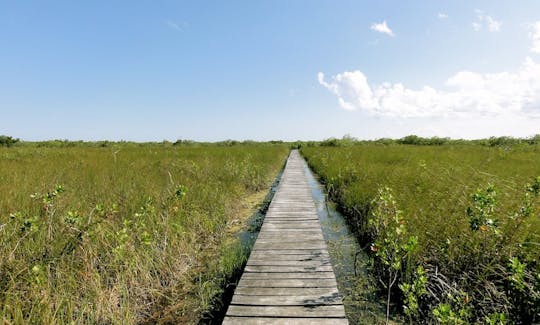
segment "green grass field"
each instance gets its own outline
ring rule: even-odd
[[[184,143],[174,146],[169,143],[140,145],[127,143],[104,143],[88,144],[57,141],[45,143],[21,143],[0,151],[0,319],[7,324],[32,323],[198,323],[205,313],[220,304],[219,298],[229,277],[245,262],[245,252],[235,234],[244,227],[255,206],[261,203],[287,156],[288,148],[285,144],[223,143],[219,145]],[[491,146],[467,142],[441,145],[413,145],[336,141],[303,144],[302,152],[312,169],[321,177],[331,198],[345,214],[355,234],[372,258],[371,270],[380,287],[382,297],[389,295],[391,312],[414,323],[460,323],[523,324],[539,321],[540,296],[540,145],[520,143]]]
[[[408,145],[349,144],[340,147],[335,147],[303,146],[302,152],[315,172],[321,177],[331,197],[344,212],[360,241],[373,258],[373,272],[379,278],[382,292],[390,294],[394,313],[404,313],[411,322],[444,323],[456,324],[469,323],[505,324],[509,322],[523,324],[540,321],[540,199],[540,145],[485,146],[473,145],[412,146]]]
[[[245,256],[233,233],[243,224],[253,208],[262,201],[287,156],[288,147],[270,145],[225,147],[209,146],[189,148],[164,145],[133,146],[107,143],[103,148],[78,146],[64,148],[24,146],[0,149],[0,320],[7,324],[98,323],[102,324],[137,323],[196,323],[203,313],[212,307],[224,286],[223,281],[244,262]]]

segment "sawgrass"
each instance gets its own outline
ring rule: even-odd
[[[540,145],[485,146],[466,145],[421,146],[367,143],[338,147],[303,146],[302,151],[309,164],[322,179],[330,196],[345,213],[357,236],[373,257],[373,271],[384,284],[393,273],[391,264],[385,265],[381,252],[394,252],[393,258],[399,257],[399,264],[393,264],[399,272],[396,285],[391,288],[393,301],[398,308],[393,312],[403,311],[414,322],[484,323],[513,321],[519,323],[539,321],[540,306],[540,212],[538,198],[531,187],[540,172]],[[381,214],[397,212],[395,221],[404,226],[394,229],[394,237],[389,236],[388,229],[374,231],[374,221],[380,222]],[[487,207],[482,213],[483,223],[474,226],[477,208],[483,204],[494,210],[490,212]],[[404,239],[417,238],[419,244],[407,246]],[[489,201],[490,188],[495,190],[493,202]],[[418,271],[418,265],[426,272]],[[389,285],[381,285],[385,291]],[[393,223],[385,222],[380,227]],[[375,243],[388,246],[378,247]]]
[[[0,149],[0,320],[7,324],[34,323],[196,323],[205,312],[210,309],[223,289],[225,279],[245,261],[245,255],[238,241],[228,229],[243,223],[253,205],[245,199],[268,189],[284,162],[289,148],[279,145],[179,147],[159,144],[140,146],[107,143],[104,147],[54,147],[26,145]]]

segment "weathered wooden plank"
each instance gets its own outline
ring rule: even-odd
[[[269,206],[269,210],[276,211],[284,211],[282,212],[291,211],[312,211],[316,210],[316,208],[315,204],[301,204],[289,203],[287,204],[274,204]]]
[[[223,323],[225,325],[269,325],[267,324],[276,325],[289,325],[293,324],[298,325],[344,325],[348,324],[347,319],[345,318],[316,318],[312,317],[308,318],[301,318],[297,317],[293,318],[281,317],[244,317],[226,316]]]
[[[293,214],[295,215],[287,214],[273,214],[267,217],[265,217],[265,222],[268,221],[286,220],[297,221],[297,222],[302,219],[308,219],[306,222],[312,223],[319,226],[319,221],[317,216],[310,213],[308,214]]]
[[[263,250],[254,250],[253,249],[252,254],[270,254],[291,255],[307,255],[305,254],[314,255],[328,254],[326,247],[325,248],[319,249],[289,249],[273,250],[269,249]]]
[[[257,250],[263,250],[269,246],[274,246],[278,245],[283,246],[288,245],[286,249],[306,249],[317,248],[321,249],[326,248],[322,245],[326,243],[322,238],[311,237],[293,238],[286,238],[274,237],[276,238],[268,237],[262,237],[259,244],[257,244]],[[276,242],[281,240],[281,243]],[[282,246],[281,249],[285,249]]]
[[[297,242],[302,241],[307,244],[311,244],[316,242],[319,243],[322,241],[325,243],[323,237],[321,238],[322,233],[307,233],[300,232],[300,233],[288,231],[279,232],[274,230],[266,233],[257,238],[258,241],[260,237],[260,243],[270,243],[274,244],[278,243]]]
[[[299,251],[303,250],[308,252],[314,249],[324,249],[323,244],[315,242],[310,244],[299,241],[297,242],[285,242],[281,243],[269,242],[267,243],[261,240],[261,244],[257,244],[257,253],[263,253],[268,250],[271,251],[275,251],[280,249],[285,252],[290,251],[288,250],[294,249],[295,251]],[[295,255],[293,254],[287,254],[290,255]]]
[[[284,250],[288,250],[292,249],[301,250],[325,249],[326,247],[323,242],[322,244],[316,243],[284,243],[274,242],[272,243],[266,243],[254,244],[254,248],[258,250],[277,250],[279,249]]]
[[[291,206],[287,207],[283,206],[270,206],[268,210],[269,213],[286,212],[286,213],[295,212],[302,212],[317,213],[316,207],[315,206],[305,207],[299,207]]]
[[[292,231],[303,232],[307,230],[312,230],[314,231],[320,228],[318,228],[313,227],[308,229],[300,228],[285,229],[275,228],[270,228],[268,227],[264,229],[265,232],[272,231]],[[261,226],[261,228],[261,233],[263,230]]]
[[[314,217],[318,217],[318,216],[314,210],[316,210],[316,207],[300,209],[301,208],[295,209],[289,209],[278,207],[280,208],[273,208],[272,211],[268,210],[267,215],[267,216],[271,217],[276,216],[306,216],[308,215]]]
[[[294,219],[289,221],[276,222],[272,222],[271,220],[267,223],[263,224],[262,228],[263,227],[268,228],[286,228],[284,229],[292,228],[296,228],[296,227],[304,229],[307,228],[311,228],[320,229],[320,226],[312,221],[295,221]]]
[[[280,238],[284,238],[287,236],[321,236],[323,235],[321,230],[319,229],[304,229],[304,231],[299,233],[295,231],[289,231],[289,229],[280,229],[280,231],[279,232],[268,229],[269,230],[259,234],[257,238],[262,238],[270,236],[278,237],[279,236],[283,236]]]
[[[271,231],[266,231],[262,233],[259,234],[257,238],[273,237],[273,238],[277,239],[282,238],[284,239],[290,237],[298,237],[303,236],[307,237],[312,236],[318,236],[316,237],[323,236],[322,230],[318,229],[307,229],[303,232],[297,233],[299,232],[288,231],[288,229],[283,229],[278,232],[269,230]]]
[[[271,228],[266,228],[266,230],[264,234],[260,235],[262,239],[265,236],[273,236],[277,239],[282,238],[280,239],[284,240],[288,238],[293,238],[298,235],[298,236],[303,235],[309,235],[313,234],[317,235],[317,233],[322,234],[319,229],[306,229],[302,232],[303,231],[298,231],[294,229],[281,229],[277,228],[269,229]]]
[[[318,266],[332,266],[330,259],[313,259],[295,260],[273,259],[264,259],[250,259],[247,266],[299,266],[305,267]]]
[[[274,205],[272,204],[270,204],[269,207],[274,207]],[[274,197],[274,200],[278,199]],[[312,207],[316,207],[314,204]],[[282,212],[283,213],[286,211]],[[293,213],[295,213],[294,211]],[[296,213],[298,213],[297,211]],[[300,198],[299,199],[300,201]]]
[[[331,265],[307,266],[288,266],[270,265],[256,266],[250,265],[246,265],[245,270],[251,272],[310,272],[317,272],[334,271]]]
[[[312,197],[311,190],[306,190],[301,193],[296,192],[299,190],[291,191],[285,191],[282,189],[273,197],[274,201],[271,203],[275,204],[278,203],[289,202],[291,203],[301,201],[301,200],[306,201],[312,200]]]
[[[309,223],[318,222],[318,219],[309,217],[285,217],[287,218],[279,217],[274,217],[264,220],[269,224],[277,224],[282,223],[280,224],[287,223]]]
[[[267,221],[288,220],[297,220],[306,219],[310,221],[311,222],[315,221],[319,221],[319,217],[313,215],[313,214],[309,213],[305,213],[301,214],[302,213],[292,214],[287,213],[277,214],[278,213],[267,216],[264,219],[265,223]]]
[[[270,305],[275,306],[296,306],[301,305],[305,306],[322,305],[342,305],[342,299],[339,293],[335,293],[326,295],[313,295],[300,293],[299,295],[290,296],[260,295],[234,295],[231,304],[244,305],[249,305],[266,306]]]
[[[318,226],[314,225],[295,225],[297,226],[289,225],[269,224],[261,226],[261,232],[263,232],[267,230],[281,230],[285,229],[285,230],[289,229],[293,230],[294,229],[303,230],[301,231],[308,230],[315,230],[320,229]]]
[[[295,222],[302,222],[300,221],[317,223],[318,221],[318,217],[311,215],[275,215],[265,218],[265,222],[274,222],[283,221],[288,222],[286,221]]]
[[[238,287],[252,287],[285,288],[328,288],[337,287],[337,284],[335,278],[309,279],[267,279],[269,280],[261,279],[243,279],[242,277],[238,284]]]
[[[279,256],[261,256],[256,258],[250,258],[247,265],[254,265],[264,263],[284,263],[281,265],[307,265],[306,263],[316,264],[315,263],[322,264],[326,265],[331,263],[329,258],[316,257],[306,258],[282,258]]]
[[[250,259],[247,264],[247,266],[293,266],[304,267],[331,266],[330,260],[314,260],[296,261],[284,260],[286,261],[281,260],[269,259],[260,259],[256,260],[254,259]]]
[[[298,210],[307,211],[311,211],[316,209],[315,205],[311,204],[306,204],[292,203],[280,204],[275,204],[269,208],[273,211],[283,210],[281,211],[291,211]]]
[[[304,272],[300,273],[296,272],[251,272],[247,271],[243,274],[242,279],[250,280],[254,280],[259,279],[259,280],[283,279],[335,279],[333,271],[321,272]]]
[[[258,240],[261,240],[261,243],[266,242],[274,242],[278,241],[287,242],[305,242],[309,241],[311,242],[320,241],[324,241],[324,237],[320,234],[314,234],[308,235],[301,233],[303,234],[301,234],[297,236],[291,236],[293,235],[286,236],[278,234],[274,235],[266,235],[258,237]]]
[[[318,221],[318,216],[313,214],[313,213],[306,212],[290,213],[292,212],[284,213],[286,212],[281,213],[275,212],[276,213],[269,214],[265,216],[265,221],[267,220],[282,219],[302,219],[302,218],[311,220],[316,221]]]
[[[253,306],[229,305],[228,316],[274,316],[278,315],[282,317],[335,317],[333,318],[341,317],[345,317],[344,309],[342,305],[316,306]]]
[[[307,253],[299,254],[285,254],[290,250],[282,250],[284,254],[274,254],[278,251],[271,250],[267,251],[263,250],[258,250],[253,252],[252,259],[255,260],[265,260],[288,261],[299,261],[297,262],[306,261],[325,261],[329,259],[329,257],[325,255],[321,254],[305,254]],[[270,254],[265,254],[265,252],[270,252]],[[305,250],[308,252],[311,250]]]
[[[270,213],[270,217],[279,215],[283,216],[284,215],[289,215],[293,213],[297,215],[304,215],[317,216],[317,211],[315,208],[311,209],[289,209],[285,210],[284,208],[279,208],[277,209],[270,209],[269,208],[268,213]]]
[[[262,243],[269,243],[276,244],[279,240],[279,244],[290,243],[295,243],[300,242],[306,244],[318,244],[327,245],[323,238],[316,237],[312,236],[307,236],[303,234],[298,235],[300,236],[269,236],[271,237],[265,236],[257,237],[257,242]]]
[[[253,246],[256,250],[258,246],[279,245],[292,243],[300,246],[290,248],[294,249],[304,249],[308,246],[316,246],[321,249],[326,248],[326,243],[323,239],[319,238],[307,239],[297,239],[293,234],[288,235],[284,235],[280,237],[275,235],[275,237],[267,240],[265,237],[261,237],[260,241],[257,239],[256,243],[257,247]],[[302,233],[298,234],[302,236]],[[271,234],[267,236],[272,236]]]
[[[278,261],[311,261],[309,260],[324,261],[329,260],[329,255],[324,253],[314,254],[270,254],[266,253],[252,252],[251,257],[250,255],[250,260],[258,260],[267,258],[271,258]]]
[[[293,224],[268,224],[261,227],[261,228],[262,235],[265,235],[266,231],[282,231],[284,232],[289,231],[302,230],[302,232],[311,232],[320,231],[320,228],[319,228],[315,226],[307,226],[309,225],[301,226],[297,226]]]
[[[265,266],[286,267],[309,268],[327,266],[332,266],[329,260],[325,261],[310,260],[308,261],[289,261],[266,259],[262,259],[258,260],[250,260],[246,266],[254,266],[252,267]],[[332,268],[329,269],[332,270]]]
[[[295,231],[300,230],[307,233],[318,232],[322,233],[321,227],[314,225],[309,225],[309,221],[302,220],[296,221],[290,221],[280,220],[280,222],[274,222],[270,220],[269,222],[261,227],[261,233],[258,235],[265,235],[267,231],[272,231],[276,230],[285,232],[290,231]]]
[[[327,296],[334,295],[338,295],[339,293],[337,288],[260,288],[244,287],[240,287],[235,290],[235,295],[240,295],[253,296],[257,295],[270,296],[289,296],[306,295]]]
[[[286,204],[277,204],[269,207],[269,210],[276,211],[305,211],[311,211],[316,210],[316,206],[312,204],[307,205],[301,204],[288,203]]]
[[[322,234],[321,229],[316,227],[299,227],[291,223],[277,223],[275,224],[269,224],[261,227],[261,232],[258,236],[264,236],[268,234],[276,235],[275,231],[280,231],[285,235],[289,234],[289,235],[311,234],[315,233],[318,234]],[[303,230],[300,234],[296,230]],[[286,227],[289,226],[289,228]]]

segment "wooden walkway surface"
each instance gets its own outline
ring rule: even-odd
[[[319,221],[316,208],[304,170],[303,159],[295,149],[289,157],[279,185],[268,210],[260,232],[226,314],[223,324],[348,324],[325,242]]]

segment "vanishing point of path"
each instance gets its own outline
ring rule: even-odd
[[[294,149],[289,157],[279,185],[267,212],[265,219],[225,317],[223,324],[348,324],[325,242],[323,236],[316,209],[303,167],[304,162],[298,151]]]

